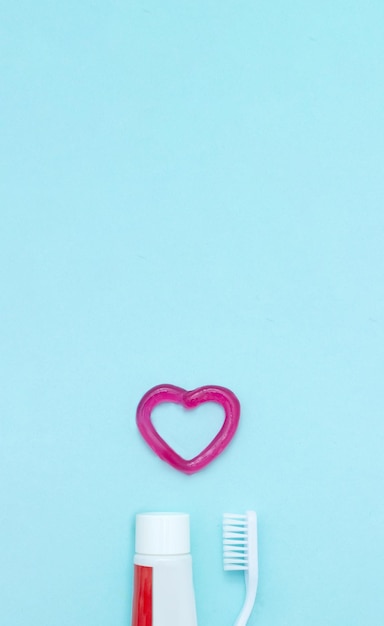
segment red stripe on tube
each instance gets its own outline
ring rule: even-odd
[[[133,596],[132,619],[132,626],[153,626],[152,616],[152,567],[148,567],[139,565],[135,565],[134,570],[134,589]]]

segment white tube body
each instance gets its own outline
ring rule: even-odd
[[[197,626],[197,622],[192,571],[192,559],[190,554],[171,556],[148,555],[136,554],[134,558],[134,565],[148,567],[152,569],[152,626]]]
[[[135,538],[136,552],[134,559],[134,585],[132,615],[132,626],[197,626],[194,590],[192,572],[192,561],[190,553],[190,532],[189,515],[184,513],[144,513],[136,515],[136,534]]]

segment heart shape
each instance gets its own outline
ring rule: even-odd
[[[232,439],[238,426],[240,415],[240,402],[233,392],[222,386],[205,386],[189,391],[173,385],[164,384],[153,387],[142,398],[137,408],[136,419],[138,428],[142,436],[151,449],[163,460],[176,469],[186,474],[192,474],[204,468],[218,456],[225,449]],[[219,404],[223,407],[225,414],[224,422],[218,433],[208,445],[197,455],[191,459],[184,459],[159,435],[152,422],[151,415],[154,408],[163,402],[170,402],[181,405],[187,409],[192,409],[206,402],[214,402]]]

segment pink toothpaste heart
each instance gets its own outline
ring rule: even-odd
[[[176,469],[187,474],[192,474],[202,469],[215,459],[228,445],[236,432],[240,416],[240,405],[239,401],[233,392],[226,388],[218,386],[205,386],[189,391],[173,385],[159,385],[149,390],[143,397],[138,405],[136,417],[138,429],[146,442],[159,457]],[[192,409],[206,402],[214,402],[219,404],[223,407],[225,414],[224,423],[214,439],[197,455],[191,459],[185,459],[173,450],[165,440],[159,435],[152,422],[151,415],[154,408],[163,402],[170,402],[181,405],[187,409]]]

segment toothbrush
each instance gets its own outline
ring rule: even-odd
[[[257,517],[255,511],[247,511],[246,515],[224,513],[223,518],[223,546],[224,570],[243,570],[245,574],[245,583],[246,593],[243,607],[236,621],[234,626],[246,626],[251,614],[255,601],[258,582],[258,560],[257,537]]]

